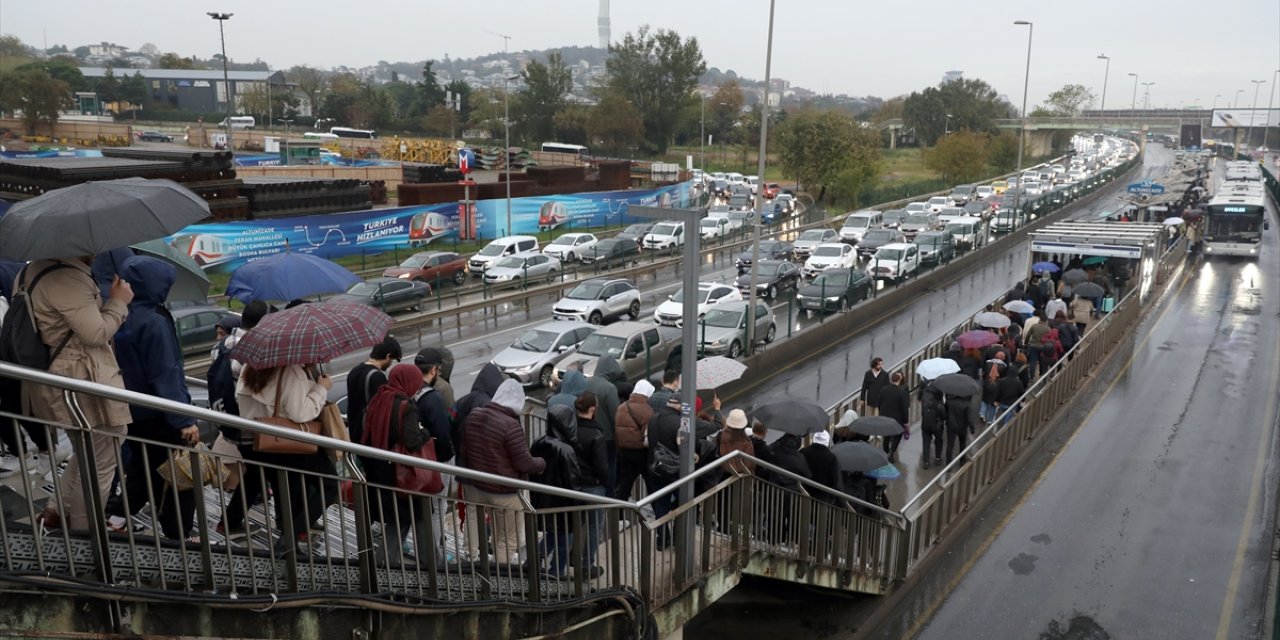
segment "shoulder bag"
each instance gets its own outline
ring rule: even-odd
[[[395,464],[396,482],[397,487],[406,491],[427,494],[439,494],[444,488],[443,479],[439,471],[422,467],[400,464]],[[408,451],[404,445],[403,420],[398,420],[400,424],[400,431],[393,452],[431,462],[437,462],[435,450],[435,441],[434,437],[429,437],[424,445],[417,451]],[[400,412],[392,411],[393,416],[398,416]]]
[[[253,446],[254,451],[265,453],[298,454],[312,454],[318,452],[318,446],[285,437],[255,432]],[[315,434],[321,433],[322,424],[319,419],[301,423],[295,422],[279,415],[281,395],[283,384],[283,373],[278,373],[276,380],[277,388],[275,394],[272,416],[256,418],[256,421],[275,426]]]

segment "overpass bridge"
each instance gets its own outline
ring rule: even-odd
[[[1125,110],[1085,111],[1080,116],[1070,117],[1033,117],[1025,119],[1027,131],[1050,130],[1139,131],[1158,130],[1179,131],[1182,124],[1201,123],[1207,130],[1212,114],[1212,110],[1194,109],[1183,110]],[[1001,119],[996,121],[999,128],[1016,130],[1022,127],[1023,119]]]

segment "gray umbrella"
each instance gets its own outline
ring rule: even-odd
[[[895,436],[902,435],[905,427],[896,420],[882,416],[865,416],[855,420],[849,425],[849,429],[855,433],[870,436]]]
[[[886,454],[878,448],[865,442],[842,442],[834,445],[829,449],[836,458],[842,471],[851,472],[867,472],[884,466],[890,463]]]
[[[1105,290],[1101,286],[1092,282],[1086,282],[1073,286],[1072,294],[1079,297],[1088,298],[1096,298],[1105,295]]]
[[[172,181],[130,178],[119,180],[91,182],[58,189],[12,206],[0,220],[0,257],[15,260],[32,260],[89,255],[164,237],[209,217],[208,203],[192,192]]]
[[[761,405],[750,412],[751,417],[763,423],[768,429],[801,436],[825,429],[830,423],[831,419],[825,409],[816,404],[795,400],[782,400]]]
[[[1077,268],[1068,270],[1061,275],[1061,280],[1069,285],[1073,285],[1082,283],[1088,281],[1088,275],[1084,270]]]
[[[981,393],[982,389],[978,382],[973,377],[958,373],[942,375],[932,381],[931,385],[938,391],[944,394],[960,396],[972,396]]]

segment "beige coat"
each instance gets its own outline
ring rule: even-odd
[[[30,299],[42,340],[53,352],[70,330],[74,333],[48,369],[50,373],[99,383],[121,389],[125,388],[112,345],[113,337],[128,315],[127,305],[117,299],[103,302],[89,266],[76,259],[61,260],[72,267],[51,272],[42,279]],[[23,384],[31,413],[37,418],[67,425],[75,425],[60,389],[43,385]],[[79,397],[79,405],[92,426],[125,426],[132,422],[128,404],[85,395]],[[31,263],[28,269],[29,280],[58,260],[39,260]]]

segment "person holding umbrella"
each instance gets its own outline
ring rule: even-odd
[[[843,487],[839,462],[829,448],[831,444],[831,434],[824,430],[812,434],[810,445],[800,451],[814,481],[837,492],[843,491]],[[835,493],[819,493],[818,498],[833,505],[838,505],[841,500]]]
[[[921,469],[929,470],[932,464],[941,464],[943,451],[943,434],[946,427],[946,415],[943,394],[936,389],[930,383],[921,387],[920,395],[921,405],[921,430],[924,436],[921,464]]]
[[[891,375],[888,385],[881,389],[879,415],[894,420],[903,427],[903,434],[887,436],[882,439],[883,448],[891,463],[898,463],[897,451],[902,440],[910,436],[909,399],[907,391],[902,387],[903,377],[902,372],[896,372]]]

